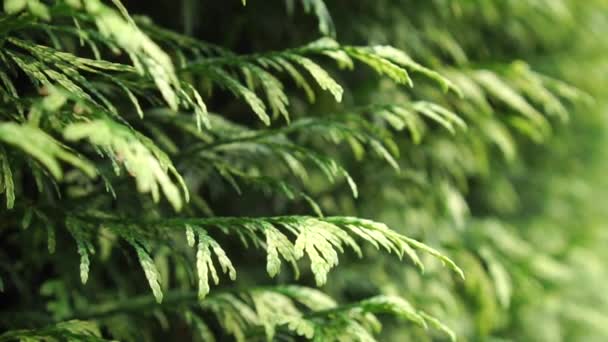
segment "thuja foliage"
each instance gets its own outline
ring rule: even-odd
[[[608,337],[605,291],[608,275],[604,268],[606,235],[600,226],[606,217],[600,200],[605,193],[602,104],[605,71],[603,35],[608,32],[608,4],[601,0],[473,1],[442,0],[424,1],[198,1],[4,0],[0,23],[0,181],[3,197],[0,261],[0,341],[223,340],[410,341],[440,340],[603,341]]]

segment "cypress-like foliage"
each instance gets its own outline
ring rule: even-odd
[[[603,294],[608,282],[604,198],[608,193],[603,175],[606,126],[603,118],[606,70],[604,34],[608,32],[608,3],[601,0],[476,0],[348,1],[334,0],[236,1],[4,0],[0,20],[0,185],[5,200],[0,231],[0,341],[158,341],[171,340],[218,341],[434,341],[604,341],[607,337],[608,309]]]

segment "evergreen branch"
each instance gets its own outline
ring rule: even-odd
[[[90,177],[94,177],[96,173],[95,167],[87,161],[80,158],[67,150],[51,137],[36,127],[28,125],[21,125],[10,122],[0,123],[0,140],[7,144],[20,148],[44,165],[51,173],[54,177],[60,179],[63,173],[59,164],[58,159],[67,162],[77,167]]]
[[[447,79],[415,62],[404,52],[389,46],[380,46],[373,48],[353,46],[342,46],[330,38],[323,38],[301,47],[269,52],[246,55],[228,55],[217,57],[210,57],[197,61],[192,62],[181,70],[188,71],[205,70],[213,66],[237,66],[246,67],[251,64],[257,63],[264,67],[271,66],[276,69],[282,70],[281,61],[300,58],[307,55],[325,55],[346,66],[353,66],[350,57],[357,59],[373,68],[381,74],[385,74],[400,84],[411,84],[406,69],[421,73],[438,82],[446,89],[451,89],[458,91],[457,87]],[[314,78],[317,72],[311,71]],[[307,66],[303,65],[307,69],[311,70]]]
[[[139,191],[145,193],[150,192],[156,202],[159,198],[159,187],[176,210],[180,210],[182,206],[182,195],[169,176],[169,172],[175,177],[182,188],[184,198],[188,201],[188,192],[183,180],[167,156],[149,140],[142,136],[108,120],[98,120],[85,123],[74,123],[64,129],[65,138],[72,141],[80,140],[86,138],[94,145],[107,149],[119,161],[123,162],[128,172],[135,177]]]
[[[93,223],[103,221],[104,225],[115,230],[119,234],[127,234],[127,239],[142,239],[132,227],[141,225],[163,229],[180,230],[194,228],[200,231],[199,241],[205,241],[209,228],[216,228],[226,233],[237,233],[247,239],[257,242],[261,239],[260,235],[265,235],[268,255],[268,269],[271,276],[278,273],[281,262],[280,256],[295,267],[295,261],[307,254],[311,261],[311,268],[318,286],[325,283],[327,274],[338,262],[337,251],[343,252],[343,246],[348,246],[361,257],[361,249],[352,236],[357,237],[389,252],[397,254],[400,258],[405,254],[419,267],[423,270],[423,265],[414,249],[420,249],[438,258],[464,278],[463,272],[450,259],[424,244],[396,233],[383,224],[372,221],[350,217],[325,217],[319,218],[304,216],[283,216],[259,218],[235,217],[191,218],[178,218],[144,222],[122,218],[113,218],[106,215],[85,215],[74,213],[74,217]],[[209,252],[199,244],[200,260],[207,260],[199,268],[199,276],[202,280],[201,297],[207,293],[207,272],[211,272],[216,283],[215,269],[209,263]],[[235,275],[231,263],[219,246],[211,239],[209,241],[225,272],[230,270],[232,279]],[[296,236],[293,244],[281,230],[285,230]]]
[[[382,295],[360,301],[342,305],[337,304],[317,290],[298,286],[282,286],[270,286],[241,289],[236,288],[219,290],[205,299],[200,299],[195,292],[169,292],[166,296],[166,301],[159,305],[152,296],[140,296],[109,304],[94,305],[85,311],[73,313],[68,317],[59,318],[56,324],[66,321],[85,320],[94,321],[103,320],[115,315],[130,313],[134,314],[151,312],[155,309],[174,310],[189,307],[213,311],[217,309],[216,305],[230,305],[230,302],[221,303],[226,299],[237,300],[236,294],[244,299],[243,305],[251,305],[255,311],[257,318],[252,320],[253,325],[245,327],[246,332],[236,333],[251,336],[258,326],[263,326],[267,337],[272,339],[276,328],[311,338],[315,336],[319,338],[337,327],[333,323],[337,317],[350,321],[371,314],[389,314],[410,321],[427,329],[427,320],[435,327],[440,327],[455,340],[452,332],[435,318],[421,311],[415,310],[410,303],[401,298]],[[304,313],[292,306],[295,301],[308,309]],[[283,304],[292,309],[282,306],[282,312],[277,311],[276,303],[289,300]],[[247,310],[236,313],[240,315],[248,315]],[[247,304],[247,298],[251,299],[252,304]],[[219,320],[223,324],[229,323]],[[274,308],[274,311],[267,311]]]
[[[14,330],[6,332],[0,336],[0,341],[13,341],[17,339],[20,340],[36,341],[61,340],[75,340],[93,342],[97,342],[110,341],[100,337],[100,333],[96,324],[90,322],[74,320],[69,321],[62,322],[40,329],[18,330]]]

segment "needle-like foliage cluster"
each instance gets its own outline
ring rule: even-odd
[[[599,0],[473,1],[444,0],[347,2],[335,0],[235,1],[4,0],[0,20],[0,185],[6,203],[2,215],[0,262],[0,341],[285,340],[345,341],[506,340],[550,341],[607,338],[608,310],[595,306],[608,277],[603,265],[601,215],[596,198],[602,194],[600,141],[603,135],[601,94],[604,44],[597,43],[608,30],[607,4]]]

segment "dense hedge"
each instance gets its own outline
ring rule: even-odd
[[[200,340],[437,341],[605,341],[608,333],[605,209],[606,125],[604,116],[607,63],[608,3],[600,0],[375,0],[198,1],[4,0],[0,23],[0,186],[5,198],[0,230],[0,341]]]

